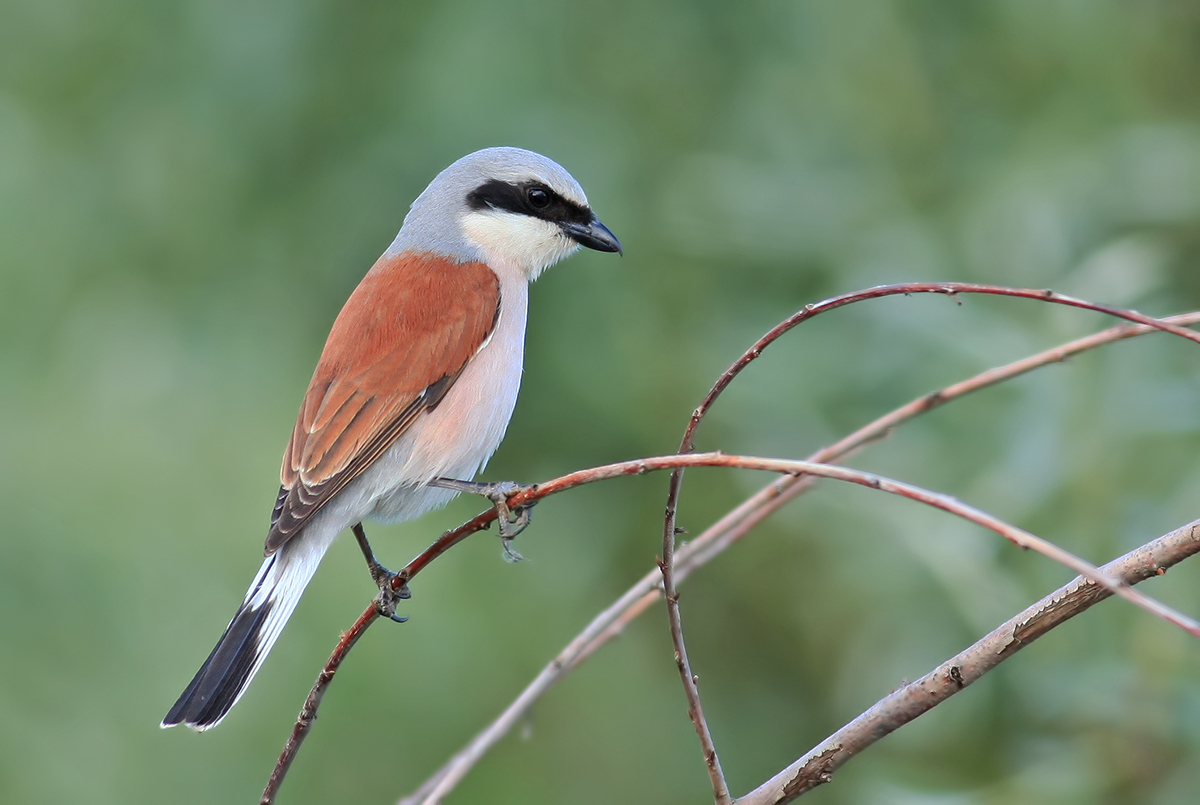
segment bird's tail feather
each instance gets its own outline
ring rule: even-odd
[[[265,560],[239,609],[207,659],[161,723],[164,728],[182,723],[200,732],[217,725],[240,698],[259,669],[295,608],[305,588],[313,576],[321,557],[305,551],[291,551],[286,546]]]

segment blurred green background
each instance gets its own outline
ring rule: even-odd
[[[1048,287],[1160,315],[1200,307],[1200,5],[1190,2],[582,2],[298,3],[11,0],[0,6],[0,802],[11,803],[255,802],[319,665],[373,593],[351,540],[336,545],[249,694],[214,733],[161,732],[156,724],[219,636],[259,563],[283,446],[331,320],[431,176],[465,152],[500,143],[535,148],[567,166],[626,248],[624,259],[585,252],[553,270],[533,288],[525,384],[514,422],[486,477],[535,481],[594,464],[673,450],[691,410],[719,372],[757,336],[808,301],[881,282],[950,279]],[[746,792],[902,682],[917,677],[1070,577],[1067,571],[941,514],[858,489],[821,487],[687,583],[682,603],[691,651],[731,788]],[[589,618],[654,565],[667,477],[647,476],[579,490],[544,503],[518,546],[530,561],[506,565],[493,536],[476,536],[417,579],[405,626],[377,625],[348,659],[283,790],[282,803],[390,803],[413,788],[496,714]],[[1110,601],[1044,639],[950,702],[869,750],[805,803],[1192,803],[1200,786],[1200,645],[1143,613]],[[937,411],[855,458],[854,464],[954,494],[1100,563],[1200,515],[1200,350],[1157,335],[1075,359]],[[919,394],[1108,324],[1101,316],[1008,299],[894,298],[840,311],[805,325],[770,350],[722,399],[699,436],[705,449],[799,457]],[[660,608],[565,681],[458,789],[452,803],[705,802],[709,790],[674,669]],[[680,522],[695,534],[767,478],[693,470],[684,489]],[[482,506],[463,500],[416,523],[372,531],[383,560],[394,567]],[[1200,565],[1186,564],[1145,589],[1194,614],[1200,612]]]

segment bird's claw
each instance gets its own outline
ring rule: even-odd
[[[393,581],[399,574],[383,569],[386,575],[381,583],[379,581],[379,594],[376,600],[376,606],[380,614],[397,623],[404,623],[409,619],[405,616],[399,616],[395,614],[399,601],[411,598],[411,593],[406,583],[402,582],[397,590],[393,585]]]
[[[411,597],[406,578],[397,585],[394,580],[401,574],[389,570],[378,562],[370,546],[361,522],[352,527],[353,532],[366,561],[369,572],[373,581],[379,589],[379,595],[376,600],[376,606],[380,614],[398,623],[407,621],[407,617],[396,616],[395,611],[399,600],[405,600]]]
[[[506,543],[505,550],[520,559],[506,544],[517,536],[531,523],[532,517],[531,511],[535,501],[510,508],[508,502],[509,498],[530,488],[510,481],[504,481],[488,485],[480,492],[491,501],[496,510],[499,535]]]
[[[505,557],[511,561],[517,561],[522,558],[507,544],[525,529],[531,523],[531,510],[536,501],[531,501],[512,508],[509,504],[509,499],[515,495],[531,488],[511,481],[487,483],[444,478],[438,478],[431,481],[432,486],[480,495],[491,501],[497,513],[498,531],[504,545]]]

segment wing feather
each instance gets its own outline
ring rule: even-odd
[[[498,318],[500,295],[497,277],[484,263],[456,263],[445,258],[404,254],[379,260],[352,294],[334,324],[303,401],[281,468],[281,487],[265,548],[270,555],[297,533],[328,501],[381,456],[420,416],[437,405],[492,332]]]

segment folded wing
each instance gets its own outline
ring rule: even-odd
[[[334,324],[306,394],[281,467],[281,487],[264,551],[269,555],[280,548],[338,493],[380,456],[425,413],[437,405],[493,331],[499,314],[500,291],[497,277],[485,264],[409,254],[381,258],[352,294]]]

